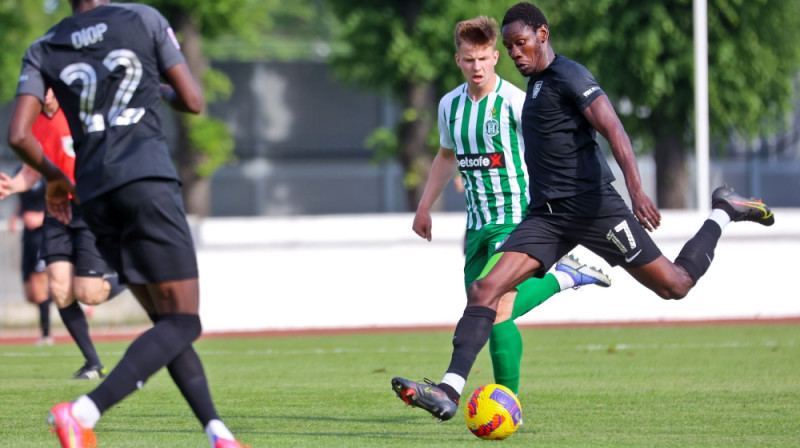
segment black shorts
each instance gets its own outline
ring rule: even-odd
[[[612,266],[620,266],[624,268],[634,268],[642,266],[661,256],[661,251],[655,244],[645,228],[641,225],[620,196],[610,184],[600,189],[586,192],[576,196],[550,201],[544,206],[533,209],[509,236],[502,246],[498,248],[498,252],[519,252],[528,254],[541,262],[544,268],[536,275],[540,277],[562,257],[578,245],[582,245],[601,257]]]
[[[101,255],[96,245],[96,238],[80,215],[73,212],[73,220],[66,226],[48,214],[45,218],[43,226],[44,232],[44,240],[42,248],[42,256],[48,265],[58,261],[67,261],[74,265],[74,275],[81,277],[101,277],[107,274],[112,274],[113,270]]]
[[[22,249],[21,270],[23,282],[27,281],[33,273],[40,273],[46,270],[45,262],[42,257],[41,250],[44,236],[43,227],[39,227],[34,229],[24,229],[22,239]]]
[[[185,214],[179,183],[175,180],[157,179],[141,179],[125,185],[83,203],[81,207],[84,218],[97,238],[97,244],[100,251],[119,275],[121,283],[145,284],[197,278],[198,272],[194,245]]]

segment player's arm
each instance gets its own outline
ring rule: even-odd
[[[23,162],[40,173],[48,181],[47,192],[47,207],[49,212],[60,221],[66,224],[71,221],[70,195],[74,195],[74,186],[68,177],[44,155],[40,144],[32,135],[32,126],[42,109],[42,102],[35,96],[27,94],[22,94],[17,96],[14,106],[8,132],[8,142],[12,149]]]
[[[32,134],[32,126],[42,109],[42,103],[38,98],[32,95],[23,94],[18,96],[15,103],[8,132],[8,142],[12,149],[23,162],[40,173],[49,181],[65,177],[63,172],[44,156],[41,146]]]
[[[432,162],[430,174],[416,212],[412,228],[419,236],[430,241],[432,236],[432,222],[430,210],[436,200],[440,197],[446,186],[454,176],[456,172],[457,164],[455,153],[452,149],[445,148],[440,146],[439,151]]]
[[[37,183],[41,177],[41,174],[28,166],[24,164],[21,170],[12,178],[4,173],[0,173],[0,201],[13,194],[29,191]]]
[[[583,113],[590,123],[609,143],[613,154],[624,175],[626,186],[631,198],[633,212],[639,221],[648,231],[652,231],[660,225],[661,216],[659,211],[653,202],[644,192],[633,149],[628,135],[606,95],[599,95],[590,105],[584,109]]]
[[[186,63],[178,63],[167,70],[163,75],[167,84],[161,84],[161,93],[162,97],[171,107],[177,111],[197,114],[201,112],[204,106],[204,99],[202,91],[192,75]]]

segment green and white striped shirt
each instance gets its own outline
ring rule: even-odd
[[[475,231],[488,224],[517,224],[524,218],[529,201],[528,189],[529,179],[524,157],[524,145],[520,124],[525,92],[497,76],[495,90],[476,103],[468,96],[466,83],[448,93],[439,101],[438,124],[441,146],[455,151],[466,192],[467,228]]]

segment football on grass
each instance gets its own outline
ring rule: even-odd
[[[495,440],[504,439],[513,434],[518,428],[521,422],[521,405],[515,394],[505,386],[497,384],[487,384],[476,389],[470,398],[464,411],[465,421],[470,431],[479,438]]]

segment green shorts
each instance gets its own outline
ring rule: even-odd
[[[495,224],[493,225],[486,225],[478,230],[468,230],[467,235],[466,256],[464,270],[464,274],[465,290],[479,276],[489,259],[505,239],[509,233],[516,228],[517,224]]]

